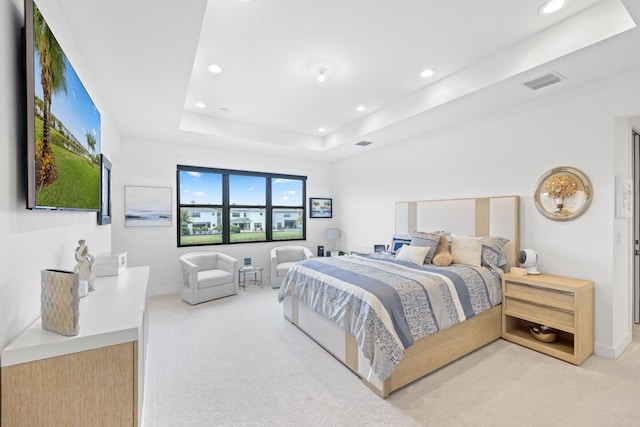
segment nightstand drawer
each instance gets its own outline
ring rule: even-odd
[[[570,331],[573,331],[575,319],[574,312],[563,310],[553,307],[537,304],[524,300],[512,298],[507,296],[504,301],[504,309],[507,314],[515,314],[532,321],[537,321],[538,323],[556,327],[563,327]]]
[[[517,293],[519,298],[530,299],[546,299],[550,301],[555,301],[564,306],[573,306],[575,293],[553,289],[540,287],[509,281],[505,281],[505,289],[507,297],[512,293]]]

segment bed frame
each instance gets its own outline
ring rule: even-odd
[[[287,297],[283,302],[284,317],[294,324],[359,376],[365,384],[383,398],[388,397],[390,393],[459,358],[499,338],[501,334],[501,306],[497,306],[462,323],[427,336],[417,341],[404,352],[403,359],[389,378],[382,382],[372,373],[369,362],[358,347],[353,335],[311,309],[294,297]],[[519,251],[519,196],[514,196],[483,198],[402,202],[396,203],[396,233],[410,233],[415,230],[422,231],[442,230],[459,234],[482,236],[499,236],[509,238],[510,242],[503,248],[507,258],[506,271],[517,264],[517,255]]]

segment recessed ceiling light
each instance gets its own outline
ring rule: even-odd
[[[326,74],[325,76],[327,69],[324,67],[320,67],[317,69],[318,77],[317,75],[318,82],[323,83],[324,83],[326,79]]]
[[[206,104],[202,102],[199,102],[195,103],[195,105],[197,108],[203,109],[206,108]]]
[[[214,74],[220,74],[222,71],[222,67],[216,64],[212,64],[207,67],[207,69],[208,71]]]
[[[366,107],[362,105],[357,105],[359,106],[355,107],[355,110],[361,112],[366,110]]]
[[[429,68],[425,68],[420,74],[420,77],[425,78],[427,78],[433,76],[434,72],[433,70]]]
[[[322,127],[321,127],[317,129],[318,132],[322,132],[321,133],[326,131],[326,128]]]
[[[547,0],[539,9],[539,14],[547,15],[552,14],[558,11],[568,4],[568,0]]]

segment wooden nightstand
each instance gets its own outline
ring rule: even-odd
[[[579,365],[593,352],[594,342],[594,285],[592,281],[543,274],[522,276],[507,273],[502,276],[502,338],[574,364]],[[533,338],[529,328],[533,325],[545,325],[557,330],[557,339],[549,344]]]

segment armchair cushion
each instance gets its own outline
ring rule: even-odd
[[[199,289],[203,289],[226,284],[233,281],[233,274],[223,270],[217,269],[213,270],[208,270],[199,272],[197,281]]]

